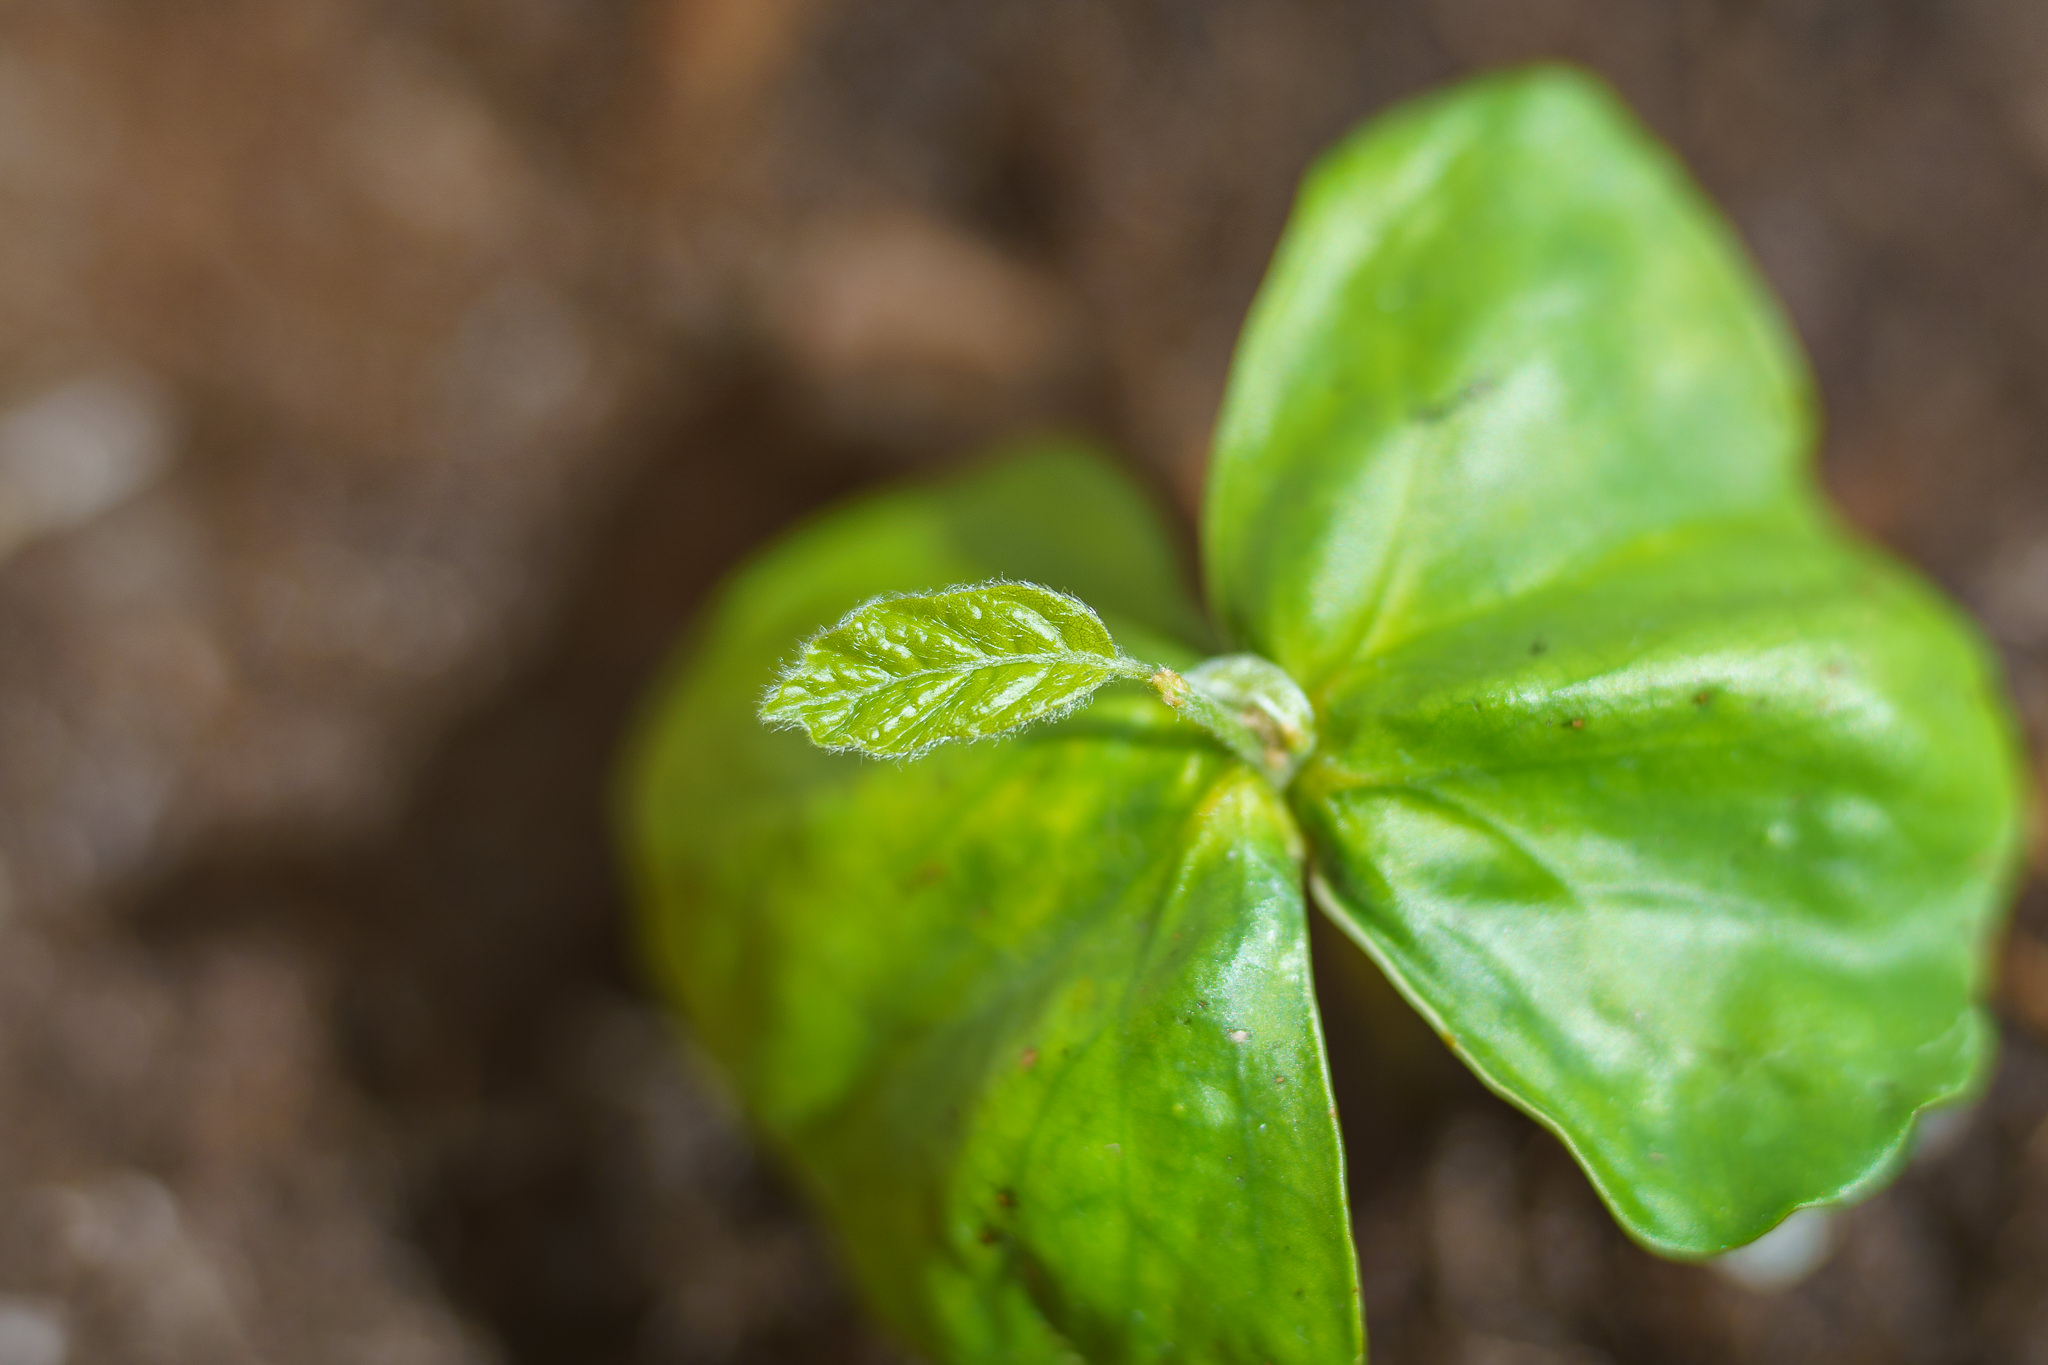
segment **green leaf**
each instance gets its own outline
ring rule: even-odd
[[[1101,619],[1081,600],[1034,584],[997,581],[926,594],[891,595],[864,603],[806,642],[763,701],[760,714],[768,722],[801,728],[816,745],[886,757],[913,757],[942,742],[987,738],[1068,713],[1114,677],[1147,679],[1155,669],[1122,657]]]
[[[2014,849],[2015,773],[1982,655],[1932,595],[1876,555],[1799,524],[1766,523],[1682,536],[1621,555],[1601,571],[1360,662],[1329,694],[1323,748],[1297,781],[1297,805],[1315,844],[1319,898],[1487,1082],[1561,1135],[1628,1230],[1660,1251],[1702,1256],[1752,1240],[1797,1207],[1850,1197],[1889,1172],[1921,1111],[1965,1094],[1987,1065],[1992,1031],[1974,1003]]]
[[[652,959],[760,1126],[816,1195],[872,1303],[914,1344],[945,1362],[1354,1362],[1363,1347],[1339,1148],[1308,969],[1298,833],[1270,785],[1147,695],[1105,693],[1082,711],[999,744],[949,747],[910,765],[869,764],[753,722],[757,690],[789,643],[867,597],[994,575],[1039,580],[1098,604],[1120,638],[1178,665],[1195,656],[1175,639],[1192,621],[1156,520],[1124,484],[1095,462],[1060,455],[1015,461],[938,489],[885,495],[832,514],[761,557],[726,590],[650,716],[630,777],[626,815]],[[998,511],[1011,532],[993,554],[984,514]]]
[[[1477,81],[1386,115],[1331,153],[1311,174],[1241,340],[1221,420],[1204,512],[1205,562],[1213,604],[1235,642],[1280,663],[1312,697],[1352,658],[1572,574],[1647,532],[1770,508],[1803,489],[1813,421],[1806,374],[1782,323],[1726,229],[1668,157],[1595,82],[1570,72],[1545,69]]]
[[[1398,112],[1336,151],[1312,176],[1239,352],[1206,513],[1211,588],[1233,633],[1293,671],[1316,704],[1322,739],[1289,793],[1311,842],[1316,896],[1490,1085],[1560,1134],[1630,1233],[1665,1253],[1704,1256],[1754,1238],[1795,1207],[1852,1196],[1889,1171],[1920,1112],[1966,1091],[1986,1065],[1985,947],[2016,849],[2017,763],[1985,653],[1965,624],[1913,578],[1839,533],[1810,488],[1810,397],[1792,343],[1728,234],[1668,157],[1590,80],[1542,69],[1483,81]]]

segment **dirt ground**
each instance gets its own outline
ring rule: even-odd
[[[843,492],[964,457],[1004,433],[1057,424],[1101,434],[1184,516],[1194,508],[1228,351],[1308,157],[1359,118],[1465,70],[1553,55],[1601,70],[1682,151],[1749,240],[1811,348],[1831,412],[1825,476],[1852,519],[1932,574],[1988,623],[2034,739],[2048,732],[2048,7],[2031,0],[845,0],[0,0],[0,1365],[548,1365],[900,1361],[850,1304],[822,1238],[664,1025],[629,957],[603,811],[622,722],[665,647],[723,570],[795,515]],[[1336,939],[1318,943],[1378,1363],[2048,1362],[2048,889],[2024,891],[2000,979],[2003,1058],[1990,1091],[1887,1193],[1835,1221],[1832,1258],[1799,1286],[1770,1293],[1647,1257],[1615,1232],[1558,1146],[1476,1087]]]

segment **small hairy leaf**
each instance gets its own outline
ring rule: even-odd
[[[1035,584],[996,581],[928,593],[888,596],[865,602],[805,643],[798,658],[783,671],[760,707],[763,720],[800,728],[819,746],[885,757],[911,757],[945,741],[984,739],[1067,713],[1113,677],[1146,677],[1153,670],[1121,656],[1101,618],[1079,599]]]

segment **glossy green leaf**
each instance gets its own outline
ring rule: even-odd
[[[1316,704],[1322,740],[1290,793],[1311,843],[1317,896],[1488,1083],[1560,1134],[1632,1234],[1667,1253],[1702,1256],[1755,1238],[1794,1207],[1851,1196],[1890,1169],[1920,1111],[1964,1092],[1984,1068],[1984,944],[2012,864],[2018,795],[2013,749],[1981,646],[1932,592],[1835,529],[1810,487],[1806,380],[1780,322],[1725,230],[1665,154],[1586,78],[1547,69],[1490,79],[1402,110],[1338,150],[1312,177],[1243,343],[1224,416],[1206,520],[1211,588],[1233,633],[1294,671]]]
[[[726,590],[650,716],[627,795],[651,956],[754,1118],[817,1196],[873,1304],[913,1342],[943,1362],[1354,1362],[1363,1346],[1337,1136],[1308,972],[1299,835],[1271,786],[1137,687],[1111,689],[1075,715],[994,744],[943,748],[911,765],[863,763],[754,722],[755,698],[792,642],[867,597],[994,575],[1036,580],[1093,602],[1133,648],[1184,665],[1192,621],[1154,518],[1119,480],[1091,461],[1062,455],[1016,461],[939,489],[879,496],[814,524],[760,558]]]
[[[887,595],[864,603],[804,643],[798,657],[783,670],[760,708],[763,721],[800,728],[818,746],[885,757],[913,757],[944,741],[984,739],[1068,713],[1113,678],[1149,678],[1155,668],[1122,657],[1103,622],[1085,602],[1036,584],[995,581],[932,593]]]
[[[1642,535],[1773,506],[1801,492],[1812,425],[1806,375],[1783,325],[1724,227],[1673,162],[1598,85],[1575,73],[1546,69],[1481,80],[1392,112],[1334,151],[1312,172],[1239,346],[1218,434],[1203,523],[1211,600],[1236,642],[1283,665],[1312,697],[1351,659],[1571,575]]]
[[[1687,535],[1621,555],[1602,571],[1360,662],[1329,693],[1323,750],[1298,780],[1296,801],[1316,846],[1319,896],[1484,1079],[1560,1133],[1629,1230],[1663,1251],[1703,1255],[1752,1240],[1796,1207],[1846,1197],[1888,1172],[1920,1111],[1966,1092],[1988,1059],[1990,1026],[1974,1006],[2011,858],[2015,788],[1992,685],[1978,651],[1927,592],[1877,556],[1800,526],[1765,523]]]

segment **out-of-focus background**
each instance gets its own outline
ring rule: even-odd
[[[674,1042],[633,967],[605,830],[606,777],[627,712],[674,633],[726,567],[806,508],[1049,422],[1102,435],[1185,517],[1194,506],[1231,343],[1308,158],[1357,119],[1465,70],[1560,55],[1602,71],[1687,158],[1748,240],[1810,345],[1831,413],[1825,477],[1855,523],[1923,566],[1987,622],[2034,735],[2048,727],[2048,6],[2028,0],[1354,0],[4,0],[0,30],[0,1365],[393,1365],[899,1361],[851,1305],[821,1236]],[[2001,1065],[1981,1106],[1944,1124],[1897,1187],[1740,1279],[1651,1260],[1618,1235],[1557,1145],[1483,1093],[1332,943],[1323,952],[1376,1362],[2048,1362],[2048,894],[2027,888],[2000,970]]]

